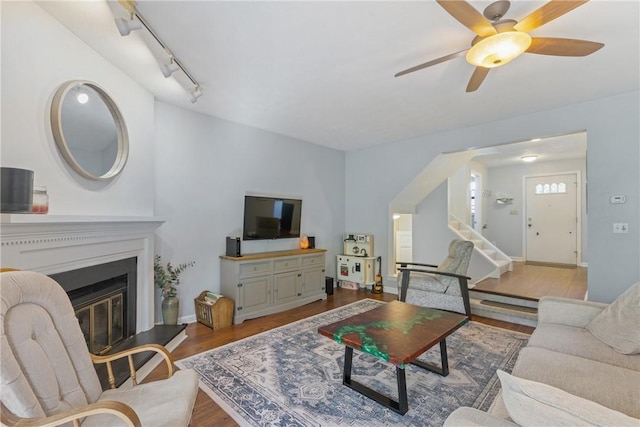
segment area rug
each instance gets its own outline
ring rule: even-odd
[[[318,327],[377,307],[386,303],[370,299],[366,299],[256,335],[176,362],[180,368],[193,368],[200,375],[200,387],[242,426],[440,426],[453,410],[462,405],[487,410],[499,390],[496,369],[511,372],[519,350],[527,343],[528,335],[492,327],[471,321],[446,338],[450,373],[444,377],[411,365],[406,368],[409,410],[404,417],[342,385],[344,346],[318,334]],[[353,360],[353,378],[397,399],[396,373],[393,365],[355,350]],[[440,363],[440,346],[436,346],[419,358],[431,363]]]

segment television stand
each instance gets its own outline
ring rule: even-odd
[[[326,299],[325,277],[326,249],[295,249],[291,250],[245,254],[241,257],[220,256],[221,270],[221,293],[235,300],[234,325],[246,320],[294,308],[317,300]]]

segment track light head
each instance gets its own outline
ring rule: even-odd
[[[170,62],[168,64],[163,62],[160,66],[162,73],[163,74],[165,78],[169,78],[173,73],[174,72],[178,70],[179,68],[178,64],[172,58]]]
[[[196,86],[194,90],[190,92],[190,100],[192,104],[195,104],[200,96],[202,96],[202,92],[199,87]]]
[[[122,18],[116,18],[115,21],[116,25],[121,36],[128,36],[132,31],[137,30],[142,28],[142,25],[140,21],[133,19],[133,15],[129,20]]]

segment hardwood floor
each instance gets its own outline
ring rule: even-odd
[[[478,283],[473,290],[537,300],[543,296],[553,296],[578,299],[584,299],[587,289],[587,267],[566,268],[526,264],[522,262],[513,262],[513,271],[503,274],[500,279],[486,279]]]
[[[396,300],[396,294],[373,294],[369,291],[358,290],[335,289],[334,295],[330,296],[325,301],[318,301],[287,311],[246,321],[240,324],[213,331],[209,328],[199,323],[188,324],[186,331],[188,338],[175,349],[172,353],[174,360],[179,360],[222,345],[244,338],[317,314],[366,298],[387,301]],[[191,426],[237,426],[238,424],[203,392],[199,390],[191,422]],[[498,327],[531,334],[533,328],[485,318],[474,316],[472,320]],[[144,382],[166,377],[167,371],[165,365],[160,365],[146,378]]]

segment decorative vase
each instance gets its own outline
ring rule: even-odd
[[[179,303],[179,299],[175,296],[170,296],[162,299],[162,309],[163,323],[166,325],[177,325],[178,319]]]

